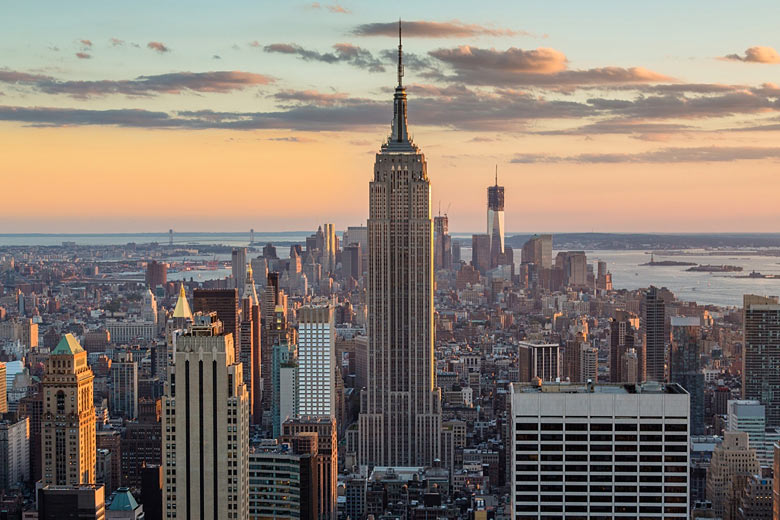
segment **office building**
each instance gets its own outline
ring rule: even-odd
[[[164,286],[167,284],[167,276],[168,264],[164,262],[158,262],[154,260],[148,262],[145,274],[145,280],[148,288],[153,290],[157,287]]]
[[[725,429],[729,431],[739,431],[748,433],[749,447],[755,450],[760,463],[764,466],[770,467],[772,460],[772,442],[767,442],[766,413],[766,407],[757,400],[729,400],[727,404],[727,419]]]
[[[217,319],[223,323],[224,335],[232,334],[235,344],[234,348],[238,349],[239,327],[239,307],[238,288],[234,289],[195,289],[193,292],[193,311],[207,313],[214,311],[217,313]],[[240,352],[236,351],[234,358],[239,360]]]
[[[162,494],[163,470],[160,465],[147,465],[142,468],[140,491],[141,502],[144,506],[145,520],[163,520]]]
[[[4,362],[0,362],[0,413],[8,413],[7,385],[6,365]]]
[[[144,469],[149,466],[159,467],[162,461],[162,448],[164,441],[162,434],[161,409],[161,399],[142,398],[139,402],[139,416],[137,421],[127,422],[121,436],[121,475],[120,484],[135,489],[142,489]]]
[[[754,449],[749,447],[748,434],[744,432],[726,431],[721,445],[717,446],[713,453],[707,473],[706,492],[708,500],[712,502],[712,508],[716,516],[722,517],[728,505],[728,497],[734,478],[741,474],[760,474],[760,465]]]
[[[242,371],[246,387],[249,393],[251,415],[254,424],[260,424],[262,413],[260,388],[261,380],[261,357],[262,359],[260,304],[255,287],[252,267],[248,266],[245,278],[245,284],[242,292],[240,322],[239,327],[239,360],[242,364]]]
[[[7,492],[13,488],[23,488],[31,481],[30,454],[30,449],[40,450],[40,446],[30,446],[30,421],[28,417],[24,417],[17,420],[9,417],[0,421],[0,490]]]
[[[110,504],[106,509],[106,520],[145,520],[144,507],[137,502],[128,487],[120,487],[110,496]]]
[[[234,286],[239,292],[239,297],[243,297],[243,291],[245,286],[247,267],[247,249],[244,247],[240,247],[232,249],[231,260],[231,272],[235,286]]]
[[[668,342],[665,314],[665,303],[657,287],[651,286],[644,294],[641,307],[642,312],[641,323],[643,342],[643,350],[642,354],[644,366],[642,372],[645,380],[649,381],[662,382],[666,381],[666,346]]]
[[[299,442],[278,444],[275,440],[265,440],[250,447],[249,464],[250,489],[249,494],[249,516],[250,520],[267,518],[282,519],[319,520],[318,487],[317,442],[307,443]],[[301,448],[309,448],[308,452]]]
[[[317,489],[318,518],[326,520],[336,520],[337,504],[338,446],[336,422],[335,418],[329,417],[306,417],[302,416],[297,418],[287,420],[283,424],[282,441],[295,446],[296,440],[303,436],[307,436],[316,442],[316,451],[308,450],[315,454],[317,463]]]
[[[521,253],[521,262],[526,264],[531,263],[545,269],[552,269],[552,235],[548,234],[542,235],[535,235],[528,240],[523,246]]]
[[[298,414],[302,416],[320,416],[335,417],[336,396],[335,391],[336,363],[334,319],[333,309],[328,300],[315,304],[302,307],[298,312]]]
[[[402,83],[403,70],[401,45],[399,41],[398,82],[394,96],[394,114],[391,133],[376,157],[373,180],[369,188],[369,261],[367,291],[369,351],[368,385],[359,420],[359,463],[379,465],[430,465],[439,455],[441,412],[441,392],[436,385],[433,341],[434,337],[432,222],[430,205],[431,189],[424,155],[411,139],[408,132],[406,90]]]
[[[584,251],[567,251],[565,252],[559,252],[556,257],[555,267],[562,270],[563,284],[568,287],[581,288],[589,287],[587,269],[588,265],[586,255]]]
[[[518,369],[521,382],[532,382],[537,378],[543,381],[555,381],[561,378],[561,352],[559,344],[541,344],[525,342],[518,342]],[[579,352],[577,356],[579,359]]]
[[[780,305],[777,297],[764,297],[753,295],[745,295],[743,310],[743,333],[744,341],[742,357],[743,362],[742,373],[742,395],[744,399],[756,399],[766,406],[767,425],[774,427],[780,426],[780,374],[775,365],[780,356]]]
[[[639,318],[635,315],[626,311],[618,310],[610,321],[610,381],[614,383],[629,382],[628,374],[624,373],[623,367],[625,366],[624,358],[625,354],[636,346],[636,335],[639,328]]]
[[[71,485],[55,485],[47,484],[37,489],[38,520],[106,520],[105,497],[105,488],[101,485],[89,484]]]
[[[274,439],[281,435],[281,426],[284,421],[298,415],[298,395],[299,389],[298,376],[297,352],[296,347],[285,342],[273,346],[272,365],[272,425]]]
[[[490,236],[486,234],[474,234],[472,237],[472,264],[483,276],[491,267],[490,258]]]
[[[515,520],[554,518],[688,518],[688,441],[688,394],[678,385],[663,385],[655,383],[640,385],[513,384],[511,388],[511,507]]]
[[[504,240],[505,236],[504,221],[504,187],[498,185],[497,174],[496,170],[495,185],[487,187],[487,234],[489,238],[490,262],[491,268],[504,263]]]
[[[87,363],[87,354],[72,334],[65,334],[46,361],[42,385],[44,398],[41,422],[42,438],[42,485],[75,486],[95,483],[96,447],[96,427],[93,388],[94,375]]]
[[[703,435],[705,430],[704,417],[705,406],[704,399],[704,376],[701,370],[701,321],[699,317],[684,317],[676,316],[671,318],[671,335],[672,339],[669,358],[669,381],[681,385],[690,394],[691,408],[691,430],[693,435]]]
[[[245,519],[248,513],[249,398],[242,374],[242,365],[236,357],[233,336],[225,333],[216,313],[196,314],[191,328],[183,335],[177,338],[173,369],[163,400],[162,413],[165,436],[162,465],[165,472],[165,483],[163,489],[163,509],[167,519],[193,519],[198,518]]]
[[[448,231],[448,217],[445,213],[445,215],[434,216],[434,269],[452,269],[452,241]]]
[[[110,414],[114,417],[120,417],[132,420],[138,418],[138,363],[134,360],[132,352],[119,352],[112,362],[109,374],[110,378],[109,408]]]
[[[343,275],[346,279],[351,278],[356,281],[360,279],[363,273],[362,262],[363,254],[359,243],[353,243],[345,246],[342,250],[342,271]]]

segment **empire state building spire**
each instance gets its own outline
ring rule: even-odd
[[[391,133],[386,143],[382,145],[382,152],[407,152],[416,153],[418,150],[409,136],[407,118],[407,100],[405,88],[402,81],[404,75],[401,24],[399,19],[398,73],[398,81],[394,95],[394,115],[391,129]]]

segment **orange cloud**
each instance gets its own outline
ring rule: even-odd
[[[153,41],[152,41],[147,44],[148,48],[153,50],[159,53],[165,53],[170,52],[170,49],[166,45],[161,42]]]
[[[780,63],[780,55],[774,48],[766,46],[756,46],[746,49],[744,57],[737,54],[729,54],[720,59],[730,61],[739,61],[752,63],[771,64],[776,64]]]

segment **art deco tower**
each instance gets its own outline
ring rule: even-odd
[[[42,484],[74,486],[95,483],[96,455],[96,427],[93,397],[93,374],[87,363],[87,354],[72,334],[66,334],[51,353],[47,361],[43,382],[44,400],[41,420],[43,465]]]
[[[425,158],[407,133],[407,93],[402,83],[403,71],[399,24],[398,84],[394,96],[394,116],[391,133],[376,157],[373,180],[369,189],[368,249],[369,255],[367,300],[368,306],[368,386],[361,400],[359,464],[404,466],[429,465],[439,456],[440,432],[440,390],[436,387],[433,346],[433,246],[430,185]]]

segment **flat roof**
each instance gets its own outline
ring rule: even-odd
[[[653,382],[648,382],[640,384],[616,384],[552,382],[543,382],[541,385],[533,383],[519,383],[512,383],[514,393],[579,393],[620,394],[682,394],[686,393],[684,389],[675,383],[669,384],[665,384]]]

